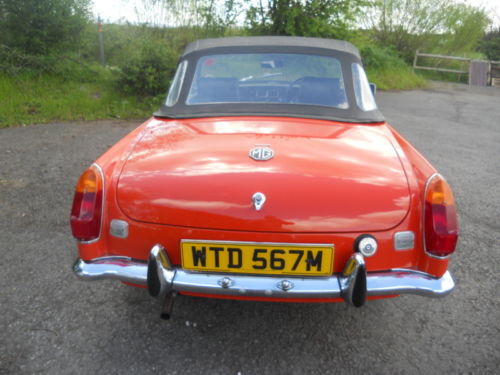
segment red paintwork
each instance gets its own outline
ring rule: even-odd
[[[130,155],[118,181],[118,203],[123,212],[131,219],[144,222],[213,229],[276,232],[328,232],[379,231],[394,227],[402,221],[408,212],[410,201],[407,179],[397,154],[387,137],[375,127],[310,120],[305,125],[303,119],[264,118],[215,119],[211,118],[160,123],[149,127]],[[268,161],[254,161],[247,154],[257,144],[270,144],[276,156]],[[265,193],[267,202],[261,211],[254,210],[250,199],[257,190]]]
[[[197,297],[211,298],[224,299],[243,300],[260,302],[269,301],[269,298],[263,297],[250,297],[238,296],[216,295],[208,295],[204,294],[187,292],[183,292],[182,295]],[[323,303],[340,302],[344,302],[344,299],[340,298],[320,298],[312,299],[290,298],[274,298],[273,301],[276,302],[308,303]],[[400,295],[387,295],[385,296],[367,296],[367,300],[373,300],[390,298],[394,298]]]
[[[117,255],[146,260],[152,246],[157,243],[164,245],[173,264],[180,265],[179,241],[183,239],[304,243],[335,243],[335,260],[332,272],[341,272],[347,259],[352,254],[354,238],[365,232],[374,235],[380,244],[376,255],[366,259],[368,271],[404,268],[419,270],[440,277],[447,270],[448,260],[432,258],[423,251],[422,219],[423,193],[426,181],[436,171],[410,144],[386,123],[367,125],[347,124],[319,120],[263,117],[175,120],[151,119],[120,141],[96,161],[102,167],[105,177],[105,208],[100,240],[90,244],[79,244],[80,257],[85,260],[106,256]],[[413,230],[416,234],[415,250],[394,251],[393,236],[396,231]],[[276,153],[275,158],[265,162],[255,162],[246,153],[256,144],[271,144]],[[121,219],[129,222],[129,237],[125,239],[108,236],[110,219]],[[269,197],[264,209],[258,213],[250,207],[250,197],[256,191],[262,191]],[[198,186],[185,185],[181,188],[181,181],[195,182]]]

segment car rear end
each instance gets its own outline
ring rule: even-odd
[[[380,194],[369,195],[384,181],[375,179],[350,182],[353,190],[368,188],[359,192],[359,202],[349,199],[347,186],[337,181],[339,192],[333,183],[325,192],[315,184],[304,184],[301,188],[279,183],[287,180],[286,174],[280,172],[274,184],[277,188],[269,197],[260,210],[256,209],[251,188],[237,203],[227,196],[225,200],[231,207],[224,209],[208,204],[207,192],[198,192],[198,203],[175,179],[178,175],[173,172],[170,180],[165,180],[168,171],[157,169],[166,164],[162,159],[157,167],[142,152],[151,128],[185,126],[153,119],[105,154],[83,174],[77,186],[71,220],[74,237],[78,239],[79,258],[73,269],[82,279],[113,278],[133,285],[147,287],[152,295],[168,301],[176,294],[222,298],[275,301],[326,302],[346,301],[359,307],[368,299],[392,297],[407,293],[436,297],[444,296],[453,289],[454,283],[448,271],[448,256],[454,249],[458,232],[453,196],[447,184],[418,153],[396,137],[391,129],[385,124],[370,128],[371,137],[379,136],[387,139],[393,153],[382,147],[379,153],[395,159],[391,176],[402,175],[400,191],[393,186],[388,197],[396,202],[393,210],[379,209]],[[242,190],[251,183],[243,179],[237,187],[235,180],[222,191],[216,190],[225,178],[218,172],[195,189],[215,190],[218,195],[212,202],[222,202],[225,195]],[[165,201],[150,192],[145,195],[137,191],[148,178],[160,178],[156,181],[150,181],[148,189],[156,188],[164,192]],[[332,217],[317,215],[321,204],[332,205],[329,209],[338,211]],[[175,146],[170,144],[172,155],[188,146],[186,139]],[[233,162],[239,165],[244,160],[264,168],[242,151],[243,157]],[[289,199],[294,190],[302,188],[301,200]],[[189,173],[202,172],[206,167],[190,165]],[[199,134],[206,135],[206,124],[200,119]],[[301,209],[294,211],[293,207],[280,214],[286,202]],[[331,123],[312,121],[312,125],[333,127]],[[141,163],[142,174],[127,163]],[[176,202],[169,200],[169,190],[178,198]],[[340,135],[329,137],[337,142],[341,149]],[[273,201],[280,202],[280,209],[273,210]],[[259,119],[249,119],[260,129]],[[316,206],[316,211],[307,212],[307,206]],[[412,149],[416,154],[411,159],[406,156]],[[329,202],[326,193],[338,198]],[[335,180],[338,176],[330,171],[329,177]],[[255,180],[262,182],[267,177],[261,176]],[[127,154],[117,160],[115,154]],[[169,316],[169,304],[163,316]],[[323,191],[314,197],[313,191]],[[242,218],[241,211],[249,213]],[[293,128],[288,119],[286,126]],[[180,168],[169,165],[170,170]],[[356,168],[349,164],[350,171]],[[241,127],[248,129],[248,123]]]

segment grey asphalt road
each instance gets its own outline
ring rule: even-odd
[[[342,373],[475,374],[500,373],[500,294],[499,271],[500,249],[500,89],[467,87],[462,85],[438,85],[425,90],[379,93],[377,99],[388,120],[431,161],[453,186],[459,206],[461,233],[458,249],[452,260],[451,269],[457,281],[457,288],[448,298],[438,300],[415,296],[405,296],[391,300],[370,301],[362,310],[340,304],[281,304],[212,300],[184,297],[177,300],[171,321],[159,320],[159,303],[149,298],[146,291],[129,287],[113,281],[86,283],[76,279],[70,269],[77,253],[67,222],[74,186],[79,174],[101,153],[137,125],[138,121],[103,121],[87,123],[64,123],[0,129],[0,374],[42,373],[47,374],[317,374]]]

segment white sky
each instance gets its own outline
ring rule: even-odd
[[[141,8],[141,0],[93,0],[94,4],[93,9],[95,16],[99,15],[103,18],[105,22],[112,22],[123,21],[136,22],[137,18],[135,8],[137,7]],[[500,25],[500,0],[462,0],[463,2],[471,5],[482,6],[486,9],[487,13],[492,20],[495,26]]]

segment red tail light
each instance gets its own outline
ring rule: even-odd
[[[425,243],[426,251],[432,255],[442,257],[447,256],[454,252],[458,236],[458,225],[455,201],[451,188],[442,176],[435,174],[428,182],[425,194],[424,223],[425,235]]]
[[[70,220],[73,236],[80,241],[89,241],[97,239],[100,234],[102,214],[103,196],[103,178],[101,170],[94,164],[82,174],[77,184],[74,197]]]

